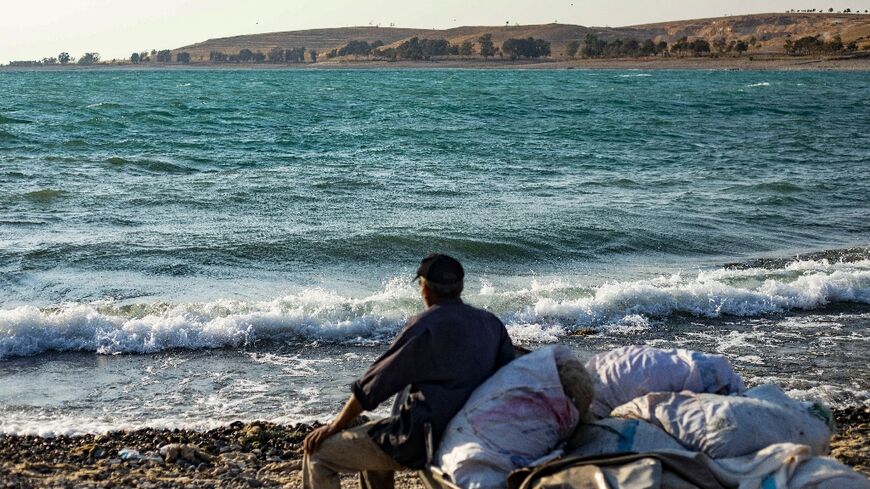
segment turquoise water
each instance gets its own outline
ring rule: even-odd
[[[3,72],[0,87],[0,267],[13,278],[4,288],[3,303],[49,303],[139,294],[164,295],[185,277],[256,280],[267,275],[308,285],[311,276],[323,273],[344,275],[349,263],[376,282],[409,267],[430,249],[444,250],[464,258],[474,272],[494,274],[581,272],[592,263],[671,262],[867,244],[870,233],[870,84],[866,73],[651,72],[525,71],[135,72]],[[74,290],[34,290],[14,286],[16,277],[54,285],[61,281],[49,277],[113,272],[142,274],[161,283],[142,292],[103,276]]]
[[[17,429],[40,421],[61,430],[78,423],[94,427],[101,394],[80,401],[82,416],[52,418],[20,386],[54,384],[27,376],[53,371],[40,362],[78,365],[77,379],[92,375],[94,355],[143,353],[147,356],[99,360],[123,365],[200,359],[202,349],[221,348],[243,383],[260,374],[247,354],[279,355],[281,364],[311,345],[330,345],[302,363],[357,354],[347,371],[316,370],[326,378],[349,380],[421,306],[409,281],[418,259],[432,250],[454,254],[467,265],[467,299],[498,313],[519,343],[571,342],[570,333],[591,328],[599,333],[581,352],[636,342],[685,345],[733,354],[758,379],[768,378],[789,361],[825,356],[826,368],[847,372],[834,379],[815,371],[780,378],[798,391],[826,395],[837,403],[869,400],[866,366],[870,295],[870,79],[866,73],[805,72],[456,70],[108,71],[0,71],[0,390],[19,393],[8,409]],[[338,382],[328,400],[277,407],[276,420],[318,415],[339,398]],[[131,419],[141,419],[140,398],[130,398]],[[201,386],[209,396],[246,390]],[[119,377],[107,376],[101,389],[118,388]],[[162,413],[169,424],[190,419]],[[47,357],[60,350],[82,353]],[[842,353],[823,356],[834,345]]]

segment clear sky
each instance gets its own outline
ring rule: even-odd
[[[506,22],[525,24],[557,22],[594,26],[622,26],[642,23],[748,13],[783,12],[789,9],[833,8],[870,9],[870,0],[713,0],[709,1],[689,0],[500,0],[496,1],[456,0],[87,0],[2,0],[0,19],[0,63],[16,60],[39,59],[66,51],[76,57],[87,51],[99,52],[103,59],[126,58],[134,51],[179,47],[212,38],[243,34],[325,27],[377,24],[388,26],[392,23],[399,27],[445,28],[463,25],[502,25]]]

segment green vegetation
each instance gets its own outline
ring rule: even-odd
[[[666,41],[657,41],[650,39],[639,41],[635,39],[617,39],[609,41],[601,39],[594,33],[588,33],[581,45],[571,41],[566,46],[566,53],[569,57],[573,57],[578,53],[585,58],[616,58],[662,56],[715,56],[733,53],[740,55],[748,50],[751,45],[759,46],[758,42],[754,37],[748,40],[728,40],[722,37],[715,38],[712,43],[705,39],[701,38],[690,40],[686,37],[682,37],[669,46]]]
[[[401,60],[412,61],[479,57],[485,60],[497,56],[507,60],[548,58],[552,55],[550,41],[529,36],[525,38],[507,38],[498,48],[493,41],[493,34],[481,29],[472,38],[461,37],[454,45],[444,38],[434,39],[411,37],[387,45],[381,40],[372,42],[352,38],[342,46],[321,53],[301,47],[286,48],[279,45],[262,51],[242,48],[236,53],[227,53],[217,50],[210,52],[206,58],[201,50],[173,52],[169,49],[134,52],[129,56],[129,63],[135,65],[146,63],[172,63],[187,64],[206,61],[210,63],[290,64],[315,63],[325,58],[347,58],[394,61]],[[566,58],[636,58],[657,56],[700,57],[739,56],[748,51],[762,48],[762,43],[768,46],[776,34],[767,33],[759,36],[760,40],[753,36],[731,39],[722,35],[709,39],[687,36],[677,39],[670,44],[662,39],[666,34],[642,40],[630,37],[637,28],[622,38],[610,36],[601,39],[595,32],[590,32],[582,39],[567,40],[563,46],[564,51],[557,54]],[[817,56],[829,53],[853,52],[861,49],[870,50],[870,46],[860,38],[846,43],[838,36],[806,36],[796,40],[786,33],[785,53],[797,56]],[[65,51],[56,56],[30,61],[12,61],[9,66],[45,66],[74,63],[81,65],[110,64],[122,64],[117,60],[101,62],[99,52],[84,53],[77,61]]]
[[[505,55],[509,56],[511,60],[515,60],[522,56],[528,59],[550,56],[551,52],[550,43],[542,39],[535,39],[530,37],[525,39],[521,39],[511,38],[506,40],[503,44],[501,50]]]
[[[414,37],[409,40],[402,43],[396,50],[396,54],[399,58],[409,60],[420,60],[424,58],[423,45],[417,37]]]
[[[601,57],[608,42],[601,40],[593,33],[586,34],[586,36],[582,45],[581,54],[585,58],[594,58]]]
[[[13,67],[29,67],[40,66],[42,62],[35,60],[18,60],[14,61],[10,61],[8,66]]]
[[[668,55],[668,44],[664,40],[657,43],[653,39],[648,39],[642,42],[635,39],[618,39],[611,41],[600,40],[597,35],[593,33],[588,33],[579,50],[582,57],[587,58],[610,58],[633,57],[642,57],[662,55]],[[701,48],[700,43],[697,47]],[[707,47],[709,50],[709,43]]]
[[[423,59],[428,60],[435,56],[445,56],[449,54],[449,44],[447,40],[443,39],[424,39],[419,40],[419,44]],[[400,58],[402,47],[405,43],[400,46]]]
[[[414,37],[393,48],[386,48],[380,47],[371,53],[377,59],[383,59],[393,61],[398,59],[405,60],[429,60],[434,57],[439,56],[445,56],[454,54],[459,55],[459,47],[450,45],[448,41],[444,39],[430,39]]]
[[[290,63],[302,63],[305,61],[305,57],[306,47],[301,47],[297,48],[286,49],[284,58],[285,62]]]
[[[270,63],[278,63],[283,62],[285,58],[284,51],[282,48],[276,48],[271,49],[267,56]]]
[[[100,58],[99,53],[89,52],[80,57],[77,63],[80,65],[92,65],[100,62]]]
[[[677,40],[671,47],[671,51],[681,56],[693,55],[696,56],[703,56],[711,53],[711,49],[710,43],[704,39],[697,39],[690,41],[685,37],[684,37]]]
[[[829,42],[822,41],[819,35],[802,37],[795,42],[788,38],[784,45],[785,50],[788,54],[798,56],[817,55],[829,53],[836,53],[844,51],[856,51],[858,47],[856,42],[851,42],[846,46],[839,35],[834,36]]]
[[[66,65],[72,62],[76,62],[76,59],[72,57],[66,52],[62,52],[56,57],[45,57],[40,60],[16,60],[8,62],[8,66],[13,67],[33,67],[57,65],[57,64]],[[83,65],[90,65],[99,63],[100,59],[100,55],[97,53],[87,53],[78,60],[78,64]]]
[[[228,54],[218,51],[213,51],[209,53],[209,62],[214,63],[250,63],[261,64],[267,62],[273,64],[288,63],[304,63],[307,50],[303,47],[295,48],[287,48],[275,47],[265,54],[260,51],[253,51],[249,49],[241,49],[238,54]],[[317,61],[317,51],[310,51],[309,55],[313,63]]]
[[[464,56],[472,56],[474,52],[473,50],[475,44],[470,40],[466,40],[462,42],[459,48],[459,55]]]
[[[566,55],[573,59],[579,51],[580,45],[579,41],[569,41],[566,45]]]
[[[300,63],[304,62],[306,49],[304,47],[298,48],[285,49],[278,47],[271,49],[267,56],[268,62],[273,63]]]
[[[479,54],[485,59],[494,56],[496,53],[496,49],[493,43],[491,34],[483,34],[478,40],[479,50]]]

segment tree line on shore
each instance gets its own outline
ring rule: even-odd
[[[107,62],[101,60],[100,54],[96,52],[87,52],[77,59],[67,52],[63,52],[55,57],[47,57],[40,60],[16,61],[11,61],[8,65],[17,67],[26,66],[40,66],[63,65],[75,64],[85,66],[94,65]],[[139,53],[133,53],[130,58],[130,62],[134,64],[155,61],[163,63],[167,63],[172,62],[172,55],[170,50],[152,50]],[[179,53],[177,60],[178,63],[190,62],[190,55],[186,53]],[[111,62],[118,62],[114,60]]]
[[[9,61],[9,66],[36,66],[67,65],[71,63],[81,65],[92,65],[100,62],[100,54],[95,52],[88,52],[83,55],[77,60],[67,52],[63,52],[54,57],[46,57],[39,60]]]
[[[458,56],[465,57],[479,56],[485,59],[497,56],[514,60],[521,58],[530,59],[534,58],[549,57],[551,53],[550,42],[530,37],[526,38],[510,38],[503,42],[501,47],[496,46],[490,33],[486,33],[475,39],[467,39],[458,44],[454,44],[445,39],[431,39],[414,37],[401,43],[394,47],[384,47],[383,43],[379,41],[369,44],[364,41],[353,41],[343,48],[327,52],[327,58],[331,58],[349,55],[370,57],[374,59],[391,61],[402,60],[429,60],[436,57]],[[349,47],[353,49],[344,49]]]
[[[477,55],[486,59],[497,56],[509,58],[513,60],[524,58],[528,59],[546,57],[551,55],[550,43],[542,39],[527,38],[523,39],[508,39],[499,47],[495,46],[491,34],[484,34],[475,40],[467,39],[458,44],[451,44],[447,39],[432,39],[413,37],[395,46],[386,46],[381,39],[370,43],[363,40],[351,40],[343,46],[324,53],[325,59],[331,59],[351,56],[357,59],[366,59],[391,61],[404,60],[430,60],[437,57],[457,56],[470,57]],[[305,61],[305,48],[296,48],[288,49],[274,48],[268,53],[243,49],[237,55],[214,51],[210,54],[209,61],[213,63],[300,63]],[[312,50],[308,52],[310,62],[317,62],[319,56],[317,51]]]
[[[840,35],[834,36],[830,41],[826,42],[822,40],[820,35],[814,36],[806,36],[794,41],[791,38],[786,40],[784,46],[786,53],[793,55],[816,55],[830,53],[837,53],[845,51],[853,52],[858,50],[857,42],[853,41],[847,44],[844,44]],[[870,46],[866,46],[865,50],[870,49]]]
[[[487,33],[475,39],[467,39],[455,45],[444,39],[430,39],[414,37],[394,46],[387,47],[381,40],[370,42],[359,40],[351,40],[341,47],[325,52],[326,59],[349,57],[391,61],[404,60],[416,61],[451,56],[472,57],[476,55],[486,59],[496,56],[513,60],[551,57],[551,43],[543,39],[527,38],[509,38],[499,47],[492,41],[492,34]],[[565,44],[565,54],[570,58],[615,58],[665,56],[712,56],[734,53],[741,55],[753,47],[757,48],[761,45],[754,36],[747,40],[718,37],[710,41],[699,37],[690,41],[686,36],[671,43],[651,39],[639,40],[634,38],[605,40],[590,32],[583,41],[573,40]],[[266,52],[242,49],[237,53],[210,52],[209,63],[260,63],[285,64],[306,63],[306,59],[315,64],[319,58],[318,51],[304,48],[286,48],[276,47]],[[790,55],[805,56],[858,51],[857,42],[844,43],[838,34],[829,41],[822,40],[820,35],[803,37],[795,41],[789,35],[784,44],[785,52]],[[88,52],[77,59],[62,51],[58,56],[28,61],[10,61],[9,66],[15,67],[65,65],[74,64],[86,66],[100,63],[100,53]],[[188,64],[192,62],[191,53],[183,51],[173,55],[172,50],[152,50],[132,54],[129,59],[132,64],[153,63],[171,63]],[[863,49],[870,50],[870,44]]]
[[[595,33],[589,33],[582,42],[578,41],[569,41],[566,45],[566,55],[571,58],[579,56],[583,58],[612,58],[666,56],[703,56],[718,53],[718,54],[735,53],[739,55],[749,50],[750,46],[755,46],[759,43],[754,37],[748,41],[742,40],[727,40],[723,38],[715,38],[712,43],[702,38],[689,41],[687,37],[680,38],[672,44],[665,41],[656,41],[652,39],[640,40],[634,38],[609,40],[600,39]]]
[[[571,58],[579,56],[583,58],[615,58],[661,56],[713,56],[735,53],[740,56],[751,48],[761,48],[759,41],[754,36],[748,40],[736,39],[728,40],[723,37],[717,37],[711,42],[702,38],[690,40],[686,37],[682,37],[670,45],[665,41],[655,42],[652,38],[641,41],[634,39],[617,39],[608,41],[601,39],[594,33],[589,33],[583,41],[571,41],[566,44],[566,55]],[[799,56],[816,55],[848,51],[853,52],[858,50],[857,42],[853,41],[845,45],[839,35],[834,36],[830,42],[823,41],[820,35],[803,37],[795,41],[789,38],[783,43],[786,54]]]

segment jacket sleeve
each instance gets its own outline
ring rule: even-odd
[[[501,329],[502,333],[502,337],[498,352],[497,360],[496,364],[498,369],[511,362],[515,357],[515,350],[512,341],[503,324],[502,323]]]
[[[372,364],[362,377],[351,384],[351,391],[366,411],[372,410],[408,385],[421,382],[426,380],[426,375],[433,363],[431,348],[431,337],[427,327],[420,330],[408,326],[400,335],[385,353]]]

